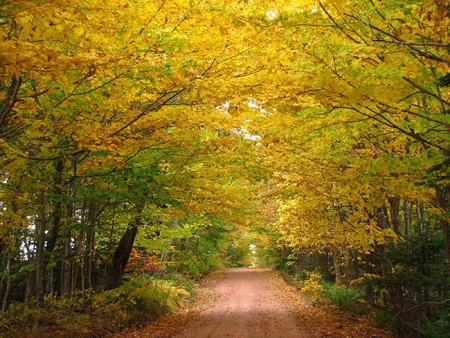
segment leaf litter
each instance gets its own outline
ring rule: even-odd
[[[269,280],[269,289],[288,306],[298,319],[302,326],[314,336],[322,338],[392,338],[393,336],[388,330],[377,326],[371,318],[364,316],[353,316],[331,304],[318,304],[310,302],[306,297],[293,286],[287,283],[282,277],[280,272],[268,269],[259,269],[259,273]],[[130,338],[138,337],[149,338],[171,338],[183,331],[187,324],[197,319],[200,313],[210,308],[220,297],[219,293],[215,288],[216,284],[226,276],[226,270],[220,270],[211,273],[201,280],[195,291],[195,301],[179,311],[167,315],[152,323],[139,327],[130,328],[113,337]]]
[[[195,320],[201,312],[212,306],[219,297],[219,293],[215,290],[215,286],[219,280],[223,279],[226,275],[225,270],[219,270],[210,273],[201,279],[195,290],[195,301],[178,311],[169,314],[150,324],[147,323],[140,327],[135,327],[125,330],[113,336],[119,338],[132,338],[136,337],[149,338],[171,338],[182,331],[187,324],[188,323]]]
[[[267,277],[271,280],[270,286],[273,292],[288,305],[303,324],[316,336],[322,338],[390,338],[394,336],[388,330],[375,325],[374,320],[366,316],[359,316],[355,317],[331,304],[318,304],[310,302],[305,295],[300,292],[293,286],[289,284],[283,279],[278,271],[271,270],[266,272]]]

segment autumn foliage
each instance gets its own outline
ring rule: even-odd
[[[131,249],[130,257],[124,272],[131,275],[142,274],[146,273],[147,274],[153,274],[157,272],[164,272],[164,267],[161,263],[159,259],[151,256],[150,254],[142,253],[135,249]]]
[[[127,265],[162,275],[184,271],[195,276],[216,267],[239,230],[253,231],[260,243],[278,259],[278,263],[297,272],[319,270],[324,279],[364,290],[366,301],[390,319],[403,335],[434,337],[450,327],[449,311],[450,205],[449,166],[450,132],[450,12],[446,0],[404,1],[290,1],[146,1],[142,0],[64,1],[8,0],[0,2],[0,257],[2,309],[7,312],[12,301],[43,309],[46,297],[69,297],[79,290],[116,289],[121,283]],[[139,264],[132,248],[141,247],[151,255]]]

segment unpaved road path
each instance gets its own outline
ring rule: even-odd
[[[261,337],[280,338],[309,338],[313,337],[298,320],[288,307],[278,298],[274,295],[269,287],[270,282],[262,269],[240,268],[226,270],[226,276],[218,282],[215,288],[219,295],[217,301],[208,309],[200,313],[195,321],[189,322],[181,333],[174,337],[179,338],[219,338],[223,337],[232,338],[243,338],[248,337],[257,338]]]
[[[113,336],[116,338],[247,338],[288,338],[292,337],[301,338],[391,338],[392,336],[388,331],[375,326],[370,318],[362,316],[352,316],[328,303],[323,305],[310,303],[294,286],[285,283],[279,272],[268,269],[258,269],[240,268],[220,270],[212,273],[203,279],[197,290],[197,302],[179,311],[163,317],[159,320],[139,328],[131,328]]]

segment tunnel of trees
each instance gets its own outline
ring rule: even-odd
[[[247,265],[252,262],[244,252],[252,242],[264,254],[260,264],[272,264],[299,274],[314,271],[328,281],[361,289],[372,310],[392,322],[403,335],[433,337],[450,330],[450,57],[450,8],[447,0],[264,1],[66,0],[0,0],[0,291],[3,313],[17,302],[44,309],[48,297],[68,298],[83,290],[115,290],[134,271],[143,271],[157,277],[177,273],[196,278],[222,264]]]

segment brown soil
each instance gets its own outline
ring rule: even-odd
[[[366,317],[353,317],[331,306],[320,306],[312,304],[300,293],[293,287],[285,282],[278,272],[267,269],[240,268],[223,270],[213,273],[204,279],[198,290],[197,302],[192,306],[167,316],[158,321],[140,329],[133,329],[115,336],[127,338],[136,337],[169,338],[242,338],[246,337],[257,338],[287,338],[291,337],[302,338],[311,338],[315,337],[328,338],[385,338],[389,337],[386,331],[376,327]]]
[[[290,309],[273,294],[269,286],[269,280],[262,270],[258,269],[241,268],[227,270],[227,276],[215,286],[220,298],[213,306],[199,315],[196,321],[189,323],[181,333],[174,338],[226,337],[241,338],[245,337],[296,338],[302,337],[307,338],[312,337],[300,323]]]

